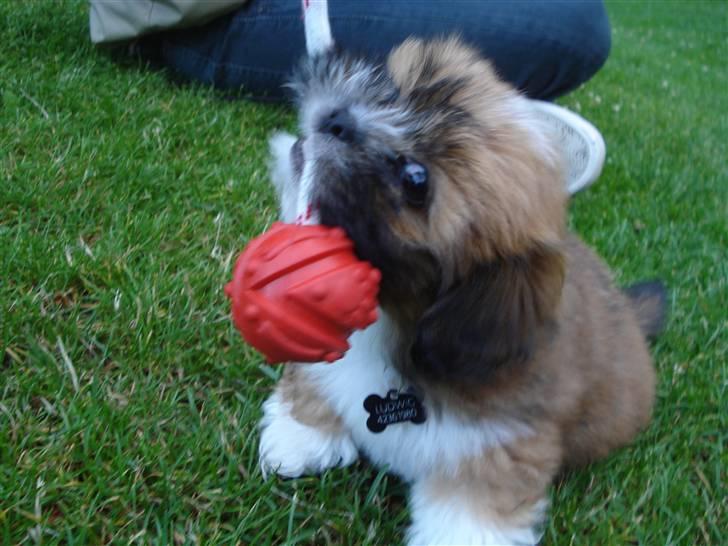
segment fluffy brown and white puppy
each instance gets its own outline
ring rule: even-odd
[[[538,540],[550,482],[563,466],[592,461],[629,442],[650,420],[655,378],[645,338],[659,329],[663,293],[658,285],[646,284],[632,289],[629,296],[615,287],[603,262],[565,229],[565,192],[560,157],[552,139],[525,99],[497,77],[488,62],[456,39],[427,43],[410,39],[391,53],[384,68],[330,53],[307,60],[293,84],[299,96],[302,139],[279,134],[272,143],[276,159],[272,173],[281,197],[283,218],[291,221],[303,164],[312,169],[314,198],[322,224],[341,226],[355,242],[358,255],[382,270],[380,321],[351,337],[351,350],[336,364],[290,365],[264,407],[260,459],[263,470],[293,477],[351,463],[361,454],[411,483],[411,524],[406,538],[410,544],[535,544]],[[383,398],[392,390],[422,406],[427,418],[414,423],[392,403],[385,430],[374,432],[366,425],[371,413],[362,404],[372,393]]]

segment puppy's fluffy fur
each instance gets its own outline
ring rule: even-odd
[[[323,224],[342,226],[355,243],[359,256],[382,270],[381,319],[367,330],[353,334],[349,352],[337,364],[290,365],[264,408],[260,454],[262,469],[291,477],[353,462],[360,454],[411,482],[411,523],[407,537],[410,544],[536,544],[550,482],[562,467],[592,461],[629,442],[650,419],[655,379],[644,336],[656,333],[661,312],[662,290],[654,285],[637,286],[627,295],[613,286],[609,272],[598,257],[565,230],[565,196],[560,155],[547,131],[530,109],[529,102],[497,78],[489,64],[456,39],[427,43],[410,39],[391,53],[385,68],[331,53],[306,61],[292,85],[299,97],[302,138],[297,146],[293,137],[277,136],[272,143],[275,159],[273,174],[280,195],[284,220],[291,220],[303,161],[313,162],[314,196]],[[368,431],[363,403],[367,395],[414,387],[420,394],[428,416],[424,424],[398,423],[377,434]],[[426,201],[418,207],[409,205],[397,166],[402,156],[420,163],[430,172]],[[325,120],[346,111],[346,138],[331,131]]]

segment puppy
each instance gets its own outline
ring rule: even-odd
[[[284,220],[292,221],[303,164],[311,165],[313,198],[322,224],[342,227],[354,242],[359,256],[381,270],[380,320],[350,337],[351,350],[336,364],[290,364],[264,408],[259,456],[263,471],[294,477],[352,463],[360,454],[411,483],[409,544],[537,544],[550,483],[561,468],[596,460],[632,440],[651,418],[655,377],[645,338],[660,330],[664,294],[660,284],[642,284],[625,293],[614,287],[606,265],[565,228],[565,195],[561,155],[525,99],[497,77],[488,62],[455,38],[427,43],[411,38],[391,53],[384,68],[328,52],[305,61],[292,85],[299,100],[302,139],[280,134],[273,139],[273,177],[279,193]]]

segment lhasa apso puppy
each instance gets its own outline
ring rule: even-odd
[[[656,379],[645,339],[660,329],[665,293],[660,285],[648,282],[623,291],[615,287],[605,264],[565,227],[565,195],[561,155],[554,140],[524,97],[498,78],[488,62],[456,39],[427,42],[411,39],[395,49],[382,67],[328,51],[306,60],[291,85],[299,98],[301,139],[282,134],[273,138],[273,178],[280,196],[283,220],[293,221],[303,165],[311,165],[311,193],[322,224],[342,227],[354,242],[359,256],[381,270],[380,320],[350,337],[351,349],[335,364],[290,364],[264,407],[259,457],[263,470],[291,478],[353,463],[360,455],[411,483],[408,544],[537,544],[552,480],[562,468],[594,461],[631,441],[650,419]]]

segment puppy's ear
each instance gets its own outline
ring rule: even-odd
[[[564,277],[564,262],[562,254],[554,248],[540,248],[521,256],[510,257],[477,266],[467,278],[443,294],[424,314],[417,327],[416,337],[411,353],[415,368],[433,380],[468,383],[487,380],[494,371],[508,364],[526,360],[531,356],[537,344],[546,341],[555,329],[554,316],[560,300]]]

